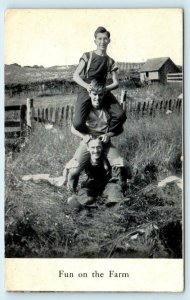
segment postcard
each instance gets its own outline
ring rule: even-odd
[[[121,9],[102,9],[8,9],[5,13],[5,51],[4,55],[5,73],[5,221],[5,290],[10,291],[53,291],[158,292],[182,292],[184,288],[184,217],[183,176],[183,8]]]

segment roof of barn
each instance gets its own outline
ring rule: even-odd
[[[148,59],[141,68],[140,71],[140,72],[151,71],[157,71],[161,69],[161,68],[165,63],[168,59],[171,59],[168,57],[162,57],[158,58]]]

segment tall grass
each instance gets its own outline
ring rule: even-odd
[[[179,161],[178,161],[182,154],[182,124],[181,115],[169,114],[170,115],[151,117],[146,117],[138,119],[128,119],[125,124],[123,133],[119,136],[113,139],[113,143],[115,143],[119,150],[122,156],[128,159],[134,169],[142,170],[148,163],[154,163],[158,168],[159,172],[165,176],[179,171]],[[64,165],[73,155],[78,146],[80,140],[70,133],[70,126],[61,128],[54,126],[52,129],[48,130],[41,124],[36,124],[30,136],[26,140],[24,145],[18,153],[14,153],[14,160],[12,164],[15,174],[20,174],[49,173],[53,176],[60,176],[62,172]]]
[[[157,83],[155,82],[148,86],[141,87],[137,88],[126,88],[127,94],[130,99],[134,101],[141,102],[148,101],[152,101],[154,100],[156,102],[164,100],[177,99],[178,97],[182,92],[183,87],[181,82],[170,83],[164,84]],[[118,99],[120,99],[121,93],[121,89],[118,89],[114,91],[113,92]]]
[[[21,177],[28,174],[47,173],[51,176],[60,176],[66,163],[73,155],[79,143],[79,139],[71,134],[69,127],[54,127],[48,131],[42,124],[36,124],[32,132],[26,140],[22,148],[14,152],[6,152],[5,179],[5,194],[6,198],[5,209],[6,257],[82,257],[105,257],[108,245],[112,245],[114,239],[120,234],[140,224],[155,221],[163,225],[169,212],[174,220],[180,219],[181,205],[180,195],[176,196],[178,200],[177,208],[167,205],[167,199],[154,195],[149,197],[154,205],[149,204],[147,198],[141,194],[137,195],[132,191],[129,202],[122,208],[102,209],[102,206],[94,212],[82,212],[76,216],[68,212],[68,206],[66,202],[68,196],[64,188],[56,188],[45,183],[23,182]],[[130,161],[133,171],[134,186],[140,193],[142,183],[147,184],[152,182],[143,182],[147,165],[157,171],[157,180],[163,179],[167,175],[181,172],[181,163],[180,159],[182,151],[181,115],[169,115],[127,120],[123,134],[113,139],[113,143],[118,147],[121,154]],[[164,203],[166,200],[166,207],[161,210],[159,203]],[[140,181],[136,180],[140,173]]]
[[[141,118],[137,120],[135,119],[130,119],[126,121],[124,133],[119,137],[116,138],[116,142],[120,151],[122,155],[128,159],[132,166],[134,170],[142,171],[148,164],[154,164],[158,169],[160,177],[167,176],[171,174],[179,173],[181,170],[181,163],[180,159],[182,154],[182,130],[181,115],[169,114],[171,115],[159,116],[153,118],[151,117]]]
[[[158,169],[160,177],[176,173],[181,171],[181,163],[180,158],[182,154],[182,126],[181,115],[171,114],[165,116],[147,117],[136,119],[128,119],[125,124],[123,134],[113,139],[113,143],[117,146],[122,156],[127,158],[134,170],[142,171],[148,164],[154,164]],[[14,154],[14,159],[11,165],[15,174],[22,176],[26,174],[45,173],[50,173],[51,176],[61,176],[65,164],[73,155],[79,144],[79,139],[70,133],[70,126],[60,128],[56,126],[49,130],[40,124],[36,124],[31,134],[27,139],[24,146],[19,152]]]

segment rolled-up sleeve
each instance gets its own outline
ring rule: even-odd
[[[79,63],[82,59],[87,65],[88,60],[87,53],[84,53],[79,60]]]
[[[117,64],[116,64],[114,60],[113,63],[111,66],[110,73],[114,71],[117,71],[119,69]]]

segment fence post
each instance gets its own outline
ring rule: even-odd
[[[54,123],[55,125],[56,117],[56,108],[53,108],[52,113],[52,123]]]
[[[148,100],[146,108],[147,113],[148,115],[149,107],[150,104]]]
[[[136,115],[139,117],[141,109],[141,102],[138,102],[136,111]]]
[[[182,100],[180,98],[179,100],[178,109],[178,113],[182,112],[181,111]]]
[[[61,124],[62,116],[62,108],[60,107],[58,107],[58,115],[57,119],[59,119],[57,121],[59,125]]]
[[[172,111],[175,112],[176,108],[175,110],[176,106],[176,99],[173,99],[172,102]]]
[[[45,117],[45,111],[43,107],[41,110],[41,122],[44,123]]]
[[[120,103],[124,111],[126,112],[126,103],[127,93],[125,89],[122,89],[121,94]]]
[[[154,112],[154,99],[151,104],[150,111],[150,116],[153,116]]]
[[[69,119],[69,105],[66,106],[65,115],[65,121],[67,122]]]
[[[45,122],[48,122],[48,108],[45,108]]]
[[[55,124],[59,123],[58,122],[59,110],[59,109],[60,108],[56,107],[55,112]]]
[[[61,121],[62,125],[64,121],[64,114],[65,108],[63,106],[61,109]]]
[[[172,99],[170,99],[169,102],[169,110],[172,111]]]
[[[168,108],[168,100],[166,100],[164,104],[164,112],[165,114]]]
[[[73,121],[74,113],[74,106],[71,106],[71,123]]]
[[[20,110],[20,127],[21,133],[20,131],[21,136],[24,136],[24,132],[27,124],[26,118],[27,110],[27,106],[25,105],[21,105]]]
[[[146,102],[144,102],[142,108],[142,116],[144,116],[146,108]]]
[[[38,122],[41,122],[41,110],[42,109],[38,108]]]
[[[49,107],[48,110],[48,123],[49,121],[52,125],[52,119],[53,111],[53,107]]]
[[[27,105],[26,114],[26,125],[31,128],[32,126],[32,115],[33,103],[33,99],[27,98],[27,99],[26,103],[27,101],[26,107]]]

